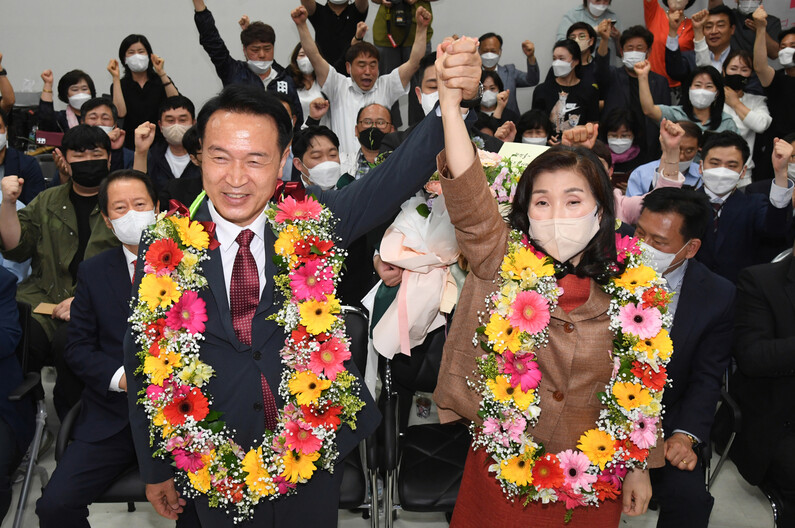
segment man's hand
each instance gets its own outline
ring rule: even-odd
[[[667,36],[674,38],[678,37],[678,31],[681,25],[684,20],[684,14],[683,10],[669,10],[667,14],[669,23],[669,35]]]
[[[376,255],[373,262],[375,270],[385,285],[389,287],[393,287],[401,283],[403,268],[391,265],[382,261],[380,256]]]
[[[447,39],[439,45],[437,52],[437,79],[443,81],[447,89],[458,89],[462,91],[462,99],[473,99],[477,96],[482,70],[482,64],[478,49],[478,40],[468,37],[463,37],[457,40]]]
[[[580,146],[588,149],[592,149],[598,136],[598,131],[599,125],[595,123],[587,123],[587,124],[577,126],[563,132],[562,137],[562,144],[565,146]]]
[[[752,17],[755,24],[757,30],[762,29],[766,29],[767,23],[767,18],[768,14],[766,12],[763,5],[759,4],[761,5],[753,12]]]
[[[532,62],[535,57],[535,47],[533,42],[529,40],[522,41],[522,51],[526,56],[528,61]]]
[[[159,77],[165,76],[164,63],[164,59],[153,53],[152,52],[151,57],[152,66],[155,72]]]
[[[679,150],[679,146],[684,135],[684,129],[676,123],[662,118],[660,126],[660,134],[659,138],[661,147],[664,153],[670,153],[675,154],[678,158]]]
[[[633,66],[635,72],[638,77],[642,77],[647,78],[651,70],[650,62],[648,60],[644,60],[637,63]]]
[[[363,40],[368,30],[368,26],[365,22],[361,21],[357,23],[357,26],[355,35],[355,39],[359,40],[359,41]]]
[[[507,121],[495,131],[494,136],[504,142],[513,142],[517,134],[517,130],[515,124],[511,121]]]
[[[122,148],[126,137],[126,131],[117,127],[108,134],[111,141],[111,146],[112,150],[117,150]]]
[[[120,77],[120,69],[118,61],[115,59],[111,59],[107,66],[107,70],[112,76],[114,80]]]
[[[239,20],[238,23],[241,29],[242,30],[243,30],[247,29],[250,24],[250,20],[248,16],[244,14]]]
[[[417,28],[428,28],[432,21],[432,14],[428,10],[421,6],[416,10],[415,17]]]
[[[612,25],[608,19],[605,19],[600,22],[596,28],[597,35],[602,39],[606,40],[610,39]]]
[[[56,148],[53,152],[52,156],[60,177],[61,183],[65,183],[67,181],[71,178],[71,168],[60,149]]]
[[[21,194],[24,182],[24,179],[13,175],[3,177],[0,181],[0,187],[2,190],[2,199],[3,203],[10,204],[11,207],[16,207],[16,202]]]
[[[144,122],[136,128],[134,135],[134,143],[136,152],[143,152],[148,151],[151,147],[155,138],[156,126],[155,124],[148,122]]]
[[[649,502],[652,495],[652,490],[648,470],[632,469],[628,471],[623,483],[622,499],[623,503],[623,513],[629,516],[638,516],[643,514],[647,511]]]
[[[118,383],[120,389],[121,389],[125,392],[127,392],[127,386],[126,373],[123,373],[123,374]]]
[[[185,499],[180,498],[175,488],[173,478],[158,484],[146,484],[146,496],[148,500],[153,506],[156,512],[163,517],[176,521],[186,503]]]
[[[782,139],[774,138],[774,147],[772,155],[772,163],[775,174],[783,173],[786,175],[788,168],[788,164],[793,152],[793,147],[790,143]]]
[[[315,99],[310,102],[309,109],[309,117],[316,120],[319,120],[329,112],[330,105],[329,101],[321,97]]]
[[[701,40],[704,36],[703,31],[703,27],[709,15],[709,10],[702,10],[692,15],[694,16],[691,17],[694,33],[694,40]]]
[[[308,17],[308,13],[305,7],[301,6],[295,8],[291,13],[291,17],[294,23],[298,26],[305,25],[307,21]]]
[[[620,36],[620,32],[618,30],[615,26],[615,20],[610,20],[610,36],[611,38],[616,39]]]
[[[681,470],[692,471],[696,466],[698,461],[696,453],[693,450],[691,440],[683,433],[677,432],[667,439],[664,444],[665,457],[671,465]]]
[[[41,77],[46,87],[46,85],[50,85],[50,87],[53,83],[54,78],[52,70],[49,69],[45,70],[41,73]]]
[[[64,321],[70,321],[70,312],[71,304],[74,298],[75,297],[70,297],[60,302],[53,310],[51,317],[53,319],[60,319]]]

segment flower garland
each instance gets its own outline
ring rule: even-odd
[[[666,366],[672,353],[672,342],[667,332],[673,319],[666,309],[671,297],[661,286],[665,283],[646,262],[637,239],[616,234],[618,259],[626,265],[625,271],[602,288],[612,297],[609,308],[610,327],[615,333],[613,352],[614,369],[610,380],[600,398],[604,406],[595,425],[580,436],[576,449],[548,454],[529,432],[540,414],[538,387],[542,376],[536,359],[548,342],[548,324],[562,290],[558,287],[552,260],[534,249],[520,232],[513,230],[510,235],[508,250],[500,271],[502,282],[498,290],[486,300],[490,307],[486,324],[478,329],[474,341],[487,352],[477,361],[476,379],[468,382],[482,397],[479,414],[483,421],[482,426],[471,425],[474,448],[485,448],[495,463],[489,467],[508,498],[547,502],[565,501],[569,520],[573,507],[591,505],[618,497],[626,471],[632,468],[645,468],[649,449],[655,445],[662,412],[663,389],[666,384]]]
[[[284,328],[287,337],[281,356],[284,367],[278,391],[284,402],[274,431],[265,431],[261,445],[246,451],[235,443],[219,412],[211,410],[212,399],[205,386],[214,374],[214,368],[201,359],[201,346],[207,315],[205,302],[197,293],[208,285],[199,265],[207,258],[211,240],[205,225],[183,214],[162,214],[144,236],[147,247],[143,277],[130,320],[136,341],[144,383],[139,400],[150,419],[150,442],[155,448],[155,455],[174,462],[179,480],[189,495],[207,494],[210,506],[234,509],[235,523],[251,517],[254,505],[266,497],[270,499],[295,493],[297,484],[307,482],[318,468],[332,471],[338,455],[335,442],[336,434],[344,422],[355,430],[357,412],[363,408],[357,378],[342,365],[350,356],[349,345],[335,292],[345,254],[333,244],[333,214],[310,196],[299,202],[290,197],[265,213],[277,236],[274,259],[281,270],[273,280],[285,299],[281,309],[269,318]]]

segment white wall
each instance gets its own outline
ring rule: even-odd
[[[0,22],[0,51],[3,55],[2,62],[16,91],[41,91],[40,72],[48,68],[54,71],[56,81],[65,72],[75,68],[83,69],[91,75],[99,93],[108,93],[111,79],[105,68],[109,60],[117,57],[119,43],[128,33],[141,33],[148,37],[156,53],[165,59],[165,68],[181,91],[199,106],[222,87],[207,56],[199,45],[197,31],[193,22],[193,9],[191,0],[140,0],[122,2],[117,0],[4,0]],[[500,32],[505,39],[502,63],[525,63],[520,43],[527,38],[535,42],[543,76],[547,70],[557,27],[563,14],[581,0],[440,0],[434,3],[434,45],[449,34],[478,36],[487,31]],[[299,36],[288,14],[299,0],[207,0],[208,6],[213,12],[220,32],[235,57],[243,58],[237,21],[242,14],[248,14],[252,20],[263,20],[274,26],[276,33],[276,60],[285,65]],[[642,0],[613,0],[613,6],[624,27],[643,23]],[[788,5],[790,0],[766,0],[768,10],[780,16],[786,27],[793,24],[793,10]],[[519,89],[520,108],[529,108],[531,89]],[[378,6],[371,5],[367,23],[372,23]],[[696,7],[706,4],[706,0],[697,0]]]

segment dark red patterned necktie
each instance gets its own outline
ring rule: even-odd
[[[252,321],[259,303],[259,279],[255,260],[249,246],[255,233],[248,229],[243,229],[235,240],[239,246],[233,267],[230,284],[230,309],[233,327],[239,341],[247,345],[251,345],[252,339]],[[263,374],[261,378],[266,429],[275,430],[278,414],[275,399]]]

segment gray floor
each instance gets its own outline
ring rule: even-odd
[[[773,527],[772,513],[768,501],[758,489],[747,484],[740,476],[732,463],[727,461],[712,489],[715,503],[709,526],[717,528],[764,528]],[[128,513],[125,504],[100,504],[91,507],[89,520],[94,527],[116,527],[122,525],[126,528],[172,527],[174,523],[157,516],[148,504],[138,504],[136,512]],[[443,514],[412,513],[400,511],[395,528],[444,528],[448,526]],[[640,518],[622,518],[621,526],[631,528],[650,528],[656,525],[656,512],[650,511]],[[365,528],[369,526],[369,521],[344,510],[339,517],[339,527],[344,528]],[[39,483],[33,486],[32,496],[29,500],[23,526],[30,527],[39,526],[33,510],[36,499],[40,496]],[[16,510],[20,485],[16,485],[11,509],[0,528],[11,528]],[[50,473],[56,466],[51,448],[41,462]],[[48,424],[53,433],[58,429],[54,411],[50,406]],[[45,390],[51,393],[52,381],[51,376],[45,376]]]

